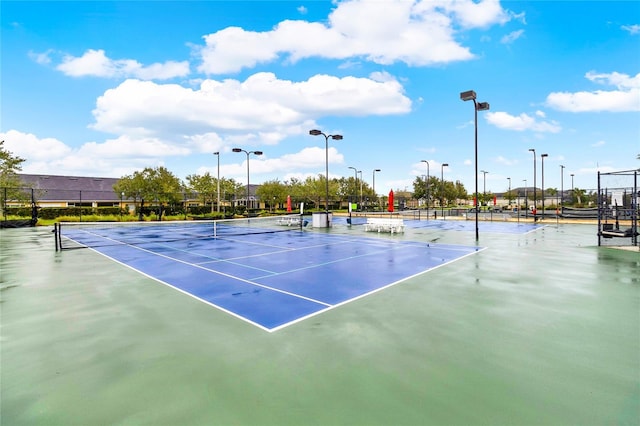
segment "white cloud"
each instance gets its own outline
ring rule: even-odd
[[[556,133],[560,132],[561,128],[556,122],[552,121],[548,122],[544,121],[537,121],[535,118],[523,113],[517,116],[511,115],[505,112],[489,112],[485,114],[485,116],[488,122],[499,128],[504,129],[518,131],[530,131],[546,133]]]
[[[121,78],[127,78],[131,77],[146,80],[164,80],[179,77],[183,77],[189,74],[189,65],[187,61],[180,62],[170,61],[163,63],[155,63],[148,66],[144,66],[137,61],[128,59],[116,60],[111,59],[106,56],[104,50],[95,50],[89,49],[80,57],[75,57],[67,54],[56,68],[67,76],[78,77],[88,76],[110,78],[116,77]]]
[[[621,26],[622,29],[629,32],[631,35],[640,34],[640,25],[636,24],[632,25],[625,25]]]
[[[550,107],[561,111],[576,112],[598,112],[602,111],[617,112],[625,112],[640,111],[640,73],[633,77],[625,74],[615,72],[606,74],[589,72],[584,77],[592,82],[603,85],[614,86],[617,90],[604,91],[606,90],[582,91],[573,93],[567,92],[557,92],[551,93],[547,96],[546,103]]]
[[[5,140],[5,145],[6,149],[15,155],[29,161],[37,161],[63,157],[71,152],[72,149],[60,141],[54,138],[45,138],[41,139],[33,134],[19,132],[15,130],[10,130],[5,133],[0,133],[0,140]]]
[[[593,147],[600,147],[605,145],[606,143],[605,141],[601,140],[596,142],[591,145]]]
[[[95,176],[117,177],[148,166],[152,167],[162,164],[161,158],[168,156],[183,156],[190,153],[189,149],[151,138],[134,139],[124,136],[106,141],[102,143],[92,142],[85,143],[78,148],[73,148],[54,138],[40,138],[33,134],[11,130],[5,133],[0,133],[0,138],[4,138],[7,150],[26,160],[23,164],[22,172],[38,174],[59,174],[60,170],[64,170],[65,174]]]
[[[98,130],[117,134],[154,135],[173,139],[208,133],[217,133],[222,138],[244,135],[264,144],[274,144],[289,135],[302,133],[316,118],[328,115],[358,116],[400,114],[410,112],[411,102],[404,94],[402,86],[386,74],[376,74],[375,79],[348,77],[340,78],[324,75],[316,75],[306,81],[298,82],[279,80],[273,73],[257,73],[242,81],[229,79],[221,81],[204,80],[199,89],[186,88],[173,84],[158,84],[146,81],[128,80],[100,96],[93,112],[96,122],[92,127]]]
[[[297,20],[282,21],[270,31],[263,32],[247,31],[238,27],[229,27],[203,37],[205,45],[195,49],[202,59],[199,71],[208,74],[218,74],[234,72],[283,57],[294,62],[305,58],[318,57],[352,61],[354,57],[361,57],[379,64],[391,64],[399,61],[414,66],[420,66],[468,60],[474,57],[470,50],[455,40],[457,30],[476,28],[505,23],[516,16],[504,11],[497,0],[485,0],[477,3],[470,0],[447,1],[361,0],[341,1],[329,16],[327,24]]]
[[[41,53],[30,51],[28,53],[29,58],[30,58],[37,63],[42,65],[46,65],[51,63],[51,55],[54,51],[50,49],[46,51]]]
[[[500,41],[503,44],[511,44],[521,37],[524,33],[524,30],[518,30],[510,33],[502,37]]]

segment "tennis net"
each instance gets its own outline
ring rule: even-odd
[[[301,231],[309,221],[298,215],[288,215],[257,218],[225,219],[215,220],[160,221],[156,222],[64,222],[56,223],[54,227],[56,250],[117,245],[139,245],[151,243],[168,243],[176,241],[195,239],[213,239],[254,234],[258,234],[293,231]]]

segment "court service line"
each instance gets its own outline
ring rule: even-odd
[[[270,332],[274,332],[294,324],[334,309],[384,290],[408,280],[460,260],[469,256],[474,255],[486,249],[486,247],[477,247],[474,251],[438,265],[432,267],[412,275],[375,289],[352,298],[327,307],[327,308],[307,315],[273,328],[268,331]]]
[[[301,295],[272,287],[236,276],[204,267],[200,265],[192,263],[175,258],[140,247],[124,243],[128,247],[170,260],[207,271],[216,274],[247,283],[248,284],[291,296],[294,297],[312,302],[325,306],[332,306],[325,302]],[[117,242],[117,240],[102,236],[102,238]],[[117,260],[103,253],[105,256],[117,261]],[[142,273],[142,272],[135,268],[131,267],[130,268]],[[175,286],[169,284],[171,287],[176,288]],[[158,279],[155,279],[160,282],[164,282]]]

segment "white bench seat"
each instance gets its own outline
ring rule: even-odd
[[[385,218],[368,218],[365,227],[365,231],[385,232],[396,233],[404,232],[404,224],[403,219]]]

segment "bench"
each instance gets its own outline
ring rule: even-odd
[[[379,233],[384,232],[397,233],[404,232],[404,224],[403,219],[383,218],[368,218],[365,224],[365,231],[375,231]]]
[[[301,221],[300,217],[282,217],[284,218],[279,218],[277,221],[278,225],[287,226],[300,226],[301,222]]]

